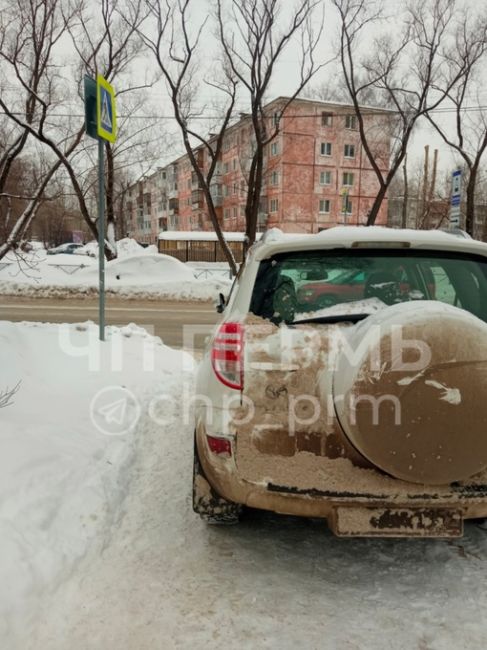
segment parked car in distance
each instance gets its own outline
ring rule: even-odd
[[[309,305],[313,309],[320,307],[326,307],[352,300],[360,300],[368,297],[368,295],[374,288],[369,276],[373,271],[376,283],[381,268],[371,269],[369,274],[368,270],[359,268],[350,270],[342,270],[334,278],[303,284],[297,288],[297,300],[306,309]],[[414,291],[417,297],[421,294],[422,298],[434,299],[435,284],[430,269],[424,266],[422,272],[426,279],[425,286],[427,290],[424,294],[414,281],[400,265],[394,269],[394,274],[390,275],[386,268],[383,272],[382,280],[385,289],[389,282],[389,287],[397,291],[398,296],[405,297],[409,292]]]
[[[205,351],[198,370],[196,385],[193,508],[209,523],[236,523],[244,506],[286,514],[326,519],[333,532],[338,536],[460,537],[465,520],[487,516],[487,244],[439,231],[394,230],[385,228],[336,227],[310,237],[265,236],[250,251],[228,299],[220,303],[224,315]],[[322,301],[327,292],[333,296],[332,304]]]
[[[47,255],[64,254],[72,254],[79,250],[79,249],[83,247],[83,244],[77,243],[65,243],[55,247],[51,248],[47,250]]]

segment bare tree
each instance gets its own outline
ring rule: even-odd
[[[195,129],[194,120],[203,113],[195,107],[195,102],[200,86],[197,80],[199,75],[198,65],[199,43],[206,24],[206,20],[192,33],[189,24],[189,18],[195,3],[190,0],[176,0],[171,3],[167,0],[146,0],[150,18],[149,24],[140,32],[145,43],[153,54],[165,80],[172,105],[172,109],[183,139],[184,147],[199,186],[204,195],[207,211],[223,252],[233,274],[237,273],[237,265],[232,252],[224,238],[215,203],[213,180],[221,154],[225,132],[233,116],[237,91],[237,83],[228,66],[223,66],[221,75],[214,81],[206,81],[205,84],[221,97],[220,108],[221,118],[209,136]],[[155,29],[151,30],[150,25],[153,21]]]
[[[77,117],[61,119],[55,114],[59,106],[65,106],[69,115],[72,105],[68,93],[62,91],[60,69],[62,65],[60,52],[56,49],[59,39],[65,32],[70,34],[78,64],[77,86],[80,106],[82,106],[82,78],[85,73],[92,75],[99,73],[112,82],[119,79],[125,82],[125,91],[132,87],[128,81],[133,64],[140,52],[140,43],[136,42],[138,28],[142,19],[141,0],[127,3],[123,0],[101,0],[100,13],[95,21],[92,15],[92,5],[85,0],[46,0],[42,2],[14,0],[12,16],[7,27],[9,47],[1,46],[0,55],[8,68],[4,75],[14,79],[16,91],[21,90],[30,102],[21,111],[14,97],[4,92],[0,97],[0,106],[24,138],[31,137],[50,151],[52,166],[46,176],[46,183],[39,186],[38,193],[42,194],[60,166],[68,176],[79,205],[79,209],[94,238],[98,237],[97,227],[82,180],[83,176],[74,164],[78,158],[86,169],[86,155],[90,149],[83,146],[84,120]],[[107,234],[114,231],[113,220],[112,196],[107,191],[108,219]],[[23,223],[29,224],[38,208],[38,199],[29,204]],[[106,237],[105,254],[109,260],[116,256],[115,244]],[[112,187],[115,168],[108,154],[108,191]],[[133,21],[130,25],[119,16],[130,5]],[[40,76],[37,85],[32,81],[38,79],[33,70]],[[138,82],[137,87],[149,85]],[[12,233],[18,237],[18,229]]]
[[[408,205],[409,199],[409,183],[407,165],[407,153],[404,158],[403,165],[403,201],[401,219],[401,226],[403,229],[407,227]]]
[[[487,147],[487,112],[484,108],[480,95],[484,88],[481,76],[487,62],[487,11],[482,15],[468,15],[461,20],[457,28],[452,46],[443,55],[446,63],[456,74],[456,84],[451,85],[448,78],[439,78],[434,81],[434,87],[447,96],[447,106],[453,107],[455,124],[454,129],[449,129],[445,123],[441,113],[427,112],[426,117],[442,138],[461,158],[467,171],[466,188],[466,231],[474,236],[476,189],[481,161]]]
[[[50,94],[55,74],[51,69],[53,51],[64,30],[57,19],[57,0],[51,0],[41,3],[18,0],[0,13],[0,90],[0,105],[10,120],[9,136],[0,155],[0,212],[4,234],[0,249],[0,259],[10,250],[18,245],[36,214],[49,183],[59,169],[62,162],[50,159],[44,167],[36,187],[30,188],[29,195],[22,195],[20,187],[14,195],[6,190],[16,163],[26,147],[30,131],[36,122],[43,128],[44,120],[39,109],[39,95],[44,92]],[[12,198],[22,201],[22,209],[14,215],[12,211]]]
[[[401,27],[397,26],[397,19],[386,18],[379,3],[366,0],[332,0],[340,19],[340,59],[344,81],[356,114],[362,145],[368,160],[377,177],[379,189],[367,219],[367,225],[373,225],[391,182],[404,160],[414,128],[421,117],[437,109],[463,73],[463,66],[448,72],[442,52],[448,41],[456,3],[449,0],[432,0],[428,3],[415,0],[406,7]],[[391,110],[388,116],[386,112],[377,123],[377,129],[367,129],[366,116],[369,111],[362,105],[372,89],[382,97],[382,105]],[[382,133],[387,132],[390,138],[390,151],[377,155],[377,132],[378,128]],[[372,27],[375,32],[384,21],[386,30],[374,37],[367,30]],[[444,88],[439,89],[434,86],[434,81],[441,75],[445,82]],[[363,39],[366,33],[368,37],[365,52]]]
[[[224,239],[215,204],[214,177],[224,144],[226,132],[233,123],[236,101],[242,96],[242,102],[249,102],[248,120],[252,131],[252,148],[246,173],[246,240],[248,245],[254,243],[261,199],[266,148],[278,134],[283,115],[299,93],[322,66],[316,63],[315,54],[323,30],[323,22],[318,16],[317,29],[313,29],[314,10],[323,5],[322,0],[298,0],[284,17],[284,9],[289,10],[289,4],[279,0],[230,0],[228,14],[220,0],[215,0],[215,14],[218,38],[222,49],[219,73],[212,72],[212,77],[204,82],[214,93],[224,97],[219,122],[213,125],[208,136],[195,127],[195,119],[204,115],[204,111],[195,109],[194,100],[201,88],[196,78],[203,75],[197,61],[198,46],[207,22],[201,23],[193,36],[190,32],[188,18],[195,3],[190,0],[159,1],[145,0],[156,23],[155,33],[150,34],[147,27],[143,34],[144,40],[153,53],[167,83],[175,118],[181,132],[186,152],[205,199],[207,211],[232,272],[236,273],[236,265],[231,251]],[[266,109],[267,96],[277,68],[285,52],[298,44],[300,53],[299,76],[294,93],[268,115]]]
[[[223,0],[216,0],[216,8],[219,36],[227,64],[235,77],[248,95],[250,104],[249,117],[252,130],[252,149],[247,173],[246,226],[246,239],[249,246],[255,241],[262,191],[264,168],[264,157],[266,149],[279,134],[285,112],[314,76],[327,63],[316,63],[316,52],[323,32],[324,14],[315,15],[317,9],[323,9],[322,0],[298,0],[291,6],[287,3],[288,16],[281,16],[285,9],[283,0],[230,0],[228,12],[223,11]],[[293,46],[300,52],[297,58],[299,71],[293,93],[277,106],[273,105],[271,115],[266,109],[269,91],[277,68],[284,56]]]

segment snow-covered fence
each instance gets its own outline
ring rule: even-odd
[[[213,269],[209,268],[204,268],[200,269],[196,268],[195,267],[194,272],[197,279],[207,279],[215,277],[221,277],[233,279],[232,278],[231,270],[226,268],[217,268]]]

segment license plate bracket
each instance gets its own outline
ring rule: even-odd
[[[461,510],[449,508],[426,508],[358,506],[338,506],[334,510],[331,526],[336,535],[342,537],[407,537],[430,538],[457,538],[463,536],[463,515]]]

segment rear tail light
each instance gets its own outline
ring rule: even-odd
[[[217,438],[212,436],[207,435],[207,440],[210,451],[215,454],[220,455],[231,456],[232,452],[231,443],[228,439],[221,438]]]
[[[212,366],[217,377],[224,385],[237,390],[243,390],[243,379],[244,375],[243,366],[243,345],[244,331],[243,327],[240,323],[230,322],[226,322],[219,327],[212,345],[211,356]]]

